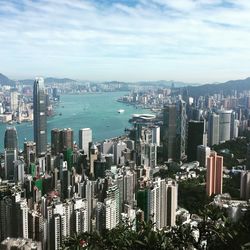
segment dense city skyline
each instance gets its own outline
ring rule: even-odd
[[[100,113],[91,117],[96,123],[108,103],[102,95],[123,89],[126,84],[117,83],[99,84],[78,84],[74,83],[46,85],[43,78],[35,78],[33,85],[20,84],[17,88],[12,82],[0,84],[0,114],[1,122],[7,124],[4,135],[4,151],[0,156],[0,248],[7,250],[14,246],[21,250],[24,245],[27,249],[46,250],[66,249],[66,245],[73,249],[80,245],[106,244],[103,239],[91,241],[94,233],[106,238],[106,233],[113,232],[126,225],[126,233],[141,233],[141,226],[149,227],[149,234],[163,233],[170,245],[174,244],[179,248],[181,244],[175,230],[180,230],[180,237],[184,238],[186,229],[188,236],[188,245],[202,247],[205,243],[209,249],[222,244],[227,250],[232,240],[236,250],[248,242],[250,202],[250,92],[249,88],[233,89],[210,93],[203,89],[202,95],[194,95],[186,88],[145,86],[141,89],[119,92],[122,96],[111,101],[124,108],[111,113],[121,117],[131,105],[136,109],[147,109],[148,114],[133,114],[129,120],[131,125],[115,137],[95,142],[91,126],[85,127],[86,114],[76,128],[77,116],[67,119],[67,129],[61,122],[54,129],[48,129],[47,117],[55,115],[54,120],[65,114],[54,115],[55,110],[61,106],[65,112],[64,95],[73,95],[73,101],[70,105],[71,113],[76,112],[75,106],[80,106],[84,112],[87,107],[75,98],[80,95],[81,99],[87,99],[90,95],[96,100],[90,109],[98,109],[97,96],[93,96],[93,92],[97,92],[102,100]],[[34,135],[32,139],[23,141],[23,150],[19,146],[19,138],[18,131],[14,126],[33,121]],[[157,249],[173,249],[157,238],[148,243],[150,249],[157,244]],[[216,230],[211,237],[210,225],[206,224],[207,231],[201,230],[203,223],[211,222],[215,219]],[[112,128],[102,118],[98,129],[103,133]],[[137,249],[135,236],[131,242],[126,241],[123,249]],[[209,208],[216,211],[203,222],[203,213]],[[74,134],[78,135],[78,141],[74,142]],[[225,240],[220,238],[222,229]],[[107,242],[108,250],[112,242]],[[112,120],[106,116],[110,124]],[[86,234],[91,236],[85,240]],[[47,141],[49,133],[51,140]],[[140,239],[146,241],[146,236]]]
[[[107,249],[248,249],[250,245],[250,54],[248,47],[250,43],[250,1],[243,0],[0,0],[0,139],[0,250],[32,250]]]
[[[213,1],[202,0],[198,1],[186,0],[176,1],[153,0],[147,1],[139,0],[125,1],[121,0],[113,1],[48,1],[10,1],[2,0],[0,8],[0,41],[1,45],[0,52],[4,59],[0,64],[2,72],[15,79],[33,78],[33,71],[38,75],[52,75],[58,77],[69,77],[84,80],[118,80],[123,81],[156,80],[160,79],[203,83],[245,78],[249,76],[249,42],[250,4],[246,1],[219,0]]]

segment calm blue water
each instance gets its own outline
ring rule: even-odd
[[[134,113],[145,113],[145,110],[141,109],[136,109],[132,106],[128,106],[125,104],[117,102],[116,99],[127,92],[112,92],[110,93],[88,93],[81,95],[62,95],[60,104],[56,109],[57,115],[48,119],[47,125],[48,127],[48,140],[50,143],[50,131],[54,128],[72,128],[74,131],[74,138],[78,143],[78,132],[80,128],[89,127],[93,130],[93,141],[99,141],[124,134],[124,129],[130,126],[128,121]],[[20,150],[23,148],[23,143],[25,140],[33,140],[33,125],[30,123],[24,123],[20,124],[15,124],[17,131]],[[0,151],[3,152],[4,134],[6,127],[11,125],[0,124]],[[117,109],[124,109],[125,113],[117,113]],[[58,116],[60,112],[62,115]]]

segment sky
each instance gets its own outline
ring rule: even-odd
[[[36,76],[68,77],[81,80],[107,81],[112,80],[124,81],[157,80],[171,80],[198,83],[222,82],[232,79],[242,79],[250,76],[250,1],[244,0],[91,0],[0,0],[0,72],[12,79],[34,78]]]

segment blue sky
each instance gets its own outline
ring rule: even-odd
[[[0,72],[14,79],[33,78],[37,75],[45,76],[68,77],[85,80],[119,80],[123,81],[156,80],[161,79],[203,83],[250,77],[250,1],[246,0],[115,0],[91,0],[0,0]]]

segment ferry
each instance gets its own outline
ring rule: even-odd
[[[125,110],[124,109],[120,109],[116,111],[119,113],[124,113]]]

